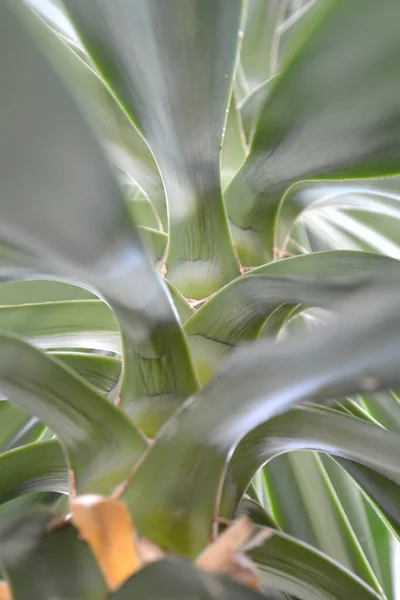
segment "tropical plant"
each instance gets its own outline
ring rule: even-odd
[[[394,0],[66,0],[3,0],[0,4],[0,190],[0,390],[0,559],[3,570],[0,599],[217,599],[296,598],[302,600],[395,599],[400,525],[400,355],[400,234],[400,35],[400,2]]]

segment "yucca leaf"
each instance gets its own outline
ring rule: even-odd
[[[25,338],[37,346],[45,349],[66,348],[91,348],[101,350],[117,352],[121,351],[120,333],[117,322],[113,313],[105,303],[99,300],[66,301],[64,302],[47,302],[40,304],[27,304],[0,307],[0,332],[5,333],[12,333]]]
[[[400,119],[399,99],[400,95],[400,71],[397,60],[400,44],[396,24],[400,17],[400,5],[394,0],[384,0],[378,4],[372,0],[356,0],[350,3],[345,0],[330,0],[319,4],[302,37],[302,43],[288,63],[262,108],[248,158],[244,166],[226,191],[227,210],[233,226],[232,230],[242,262],[248,266],[266,262],[271,256],[273,241],[272,229],[282,195],[293,182],[308,178],[363,177],[390,175],[398,172],[399,147],[398,126]],[[386,32],[378,45],[371,45],[370,40],[378,30]]]
[[[65,455],[59,443],[54,440],[29,444],[0,455],[0,469],[2,485],[0,492],[0,504],[24,494],[35,492],[49,491],[67,494],[70,488],[68,469]]]
[[[5,282],[0,284],[0,302],[1,306],[10,306],[24,304],[36,304],[46,302],[54,302],[89,299],[93,300],[97,297],[88,290],[79,287],[62,281],[48,280],[40,280],[32,279],[30,280]]]
[[[78,352],[62,352],[53,352],[54,356],[68,367],[74,370],[77,374],[88,382],[100,392],[106,395],[110,394],[117,386],[121,373],[121,362],[117,359],[106,356],[102,356],[97,354]]]
[[[66,453],[74,479],[73,483],[79,493],[90,491],[98,493],[109,493],[128,476],[147,446],[143,438],[129,421],[124,414],[59,362],[22,341],[3,334],[0,338],[0,389],[15,403],[36,416],[56,433]]]
[[[399,321],[400,306],[398,295],[391,290],[387,295],[381,285],[379,291],[352,300],[343,311],[341,321],[320,330],[292,337],[278,344],[264,341],[235,353],[226,362],[220,373],[197,398],[192,399],[185,409],[169,422],[125,491],[124,496],[138,524],[147,535],[161,544],[191,555],[204,547],[215,514],[217,493],[221,488],[225,462],[239,441],[255,427],[301,402],[328,399],[354,393],[372,385],[378,389],[394,387],[400,383],[400,372],[398,367]],[[165,461],[171,466],[167,471],[164,467]]]
[[[160,272],[164,265],[164,258],[168,242],[168,235],[161,231],[140,225],[138,228],[143,244],[147,251],[149,258],[150,256]]]
[[[268,593],[264,595],[227,579],[206,573],[198,569],[190,563],[176,558],[168,558],[152,564],[141,570],[132,577],[116,592],[110,596],[110,600],[130,600],[134,598],[157,598],[157,600],[185,600],[189,598],[195,600],[252,600],[273,599]]]
[[[283,18],[286,7],[287,0],[272,0],[268,2],[261,0],[247,0],[243,41],[240,53],[240,59],[248,88],[248,93],[252,92],[277,72],[278,68],[279,36],[279,26]]]
[[[263,474],[266,484],[270,509],[283,531],[311,545],[356,574],[377,591],[381,591],[381,587],[370,562],[358,537],[352,526],[352,521],[345,512],[339,498],[322,465],[319,456],[313,452],[301,452],[291,451],[286,454],[278,456],[264,467]],[[231,480],[229,485],[225,485],[225,491],[230,490],[234,498],[235,484]],[[350,481],[351,486],[355,488],[354,483]]]
[[[223,189],[227,186],[241,166],[245,158],[247,151],[247,145],[242,125],[240,112],[237,103],[236,94],[232,92],[223,138],[221,157],[221,180]]]
[[[226,220],[219,179],[220,145],[236,52],[241,6],[240,0],[175,0],[171,2],[118,0],[111,5],[103,0],[89,0],[85,2],[67,0],[65,4],[86,47],[97,67],[149,144],[158,163],[165,185],[168,207],[170,241],[167,260],[168,278],[185,296],[202,299],[236,276],[238,272]]]
[[[252,139],[255,132],[255,128],[260,111],[274,85],[274,78],[273,77],[258,87],[247,97],[239,104],[242,126],[248,145],[251,146]],[[236,230],[236,235],[240,235],[240,230]]]
[[[59,527],[50,531],[45,530],[54,513],[47,509],[32,509],[5,525],[0,529],[0,561],[4,566],[11,588],[14,600],[26,600],[36,598],[43,600],[50,600],[56,597],[74,600],[103,600],[108,597],[108,590],[95,559],[88,545],[80,539],[78,531],[71,526]]]
[[[361,396],[362,404],[367,408],[368,414],[390,431],[399,434],[400,432],[400,400],[398,395],[392,391],[388,392],[383,392],[372,394],[364,394]]]
[[[194,311],[182,294],[169,282],[167,281],[168,288],[172,298],[173,303],[176,309],[182,324],[184,323],[193,315]]]
[[[367,210],[374,213],[381,213],[399,218],[400,181],[398,176],[393,177],[377,178],[366,180],[327,181],[311,181],[303,182],[293,185],[282,197],[278,210],[276,218],[271,227],[271,234],[276,248],[284,251],[287,247],[292,231],[297,220],[303,215],[308,223],[310,219],[310,211],[327,207],[351,208]],[[350,232],[353,236],[357,234],[359,228],[355,225]],[[377,248],[383,255],[382,248]]]
[[[400,467],[396,458],[400,450],[400,440],[397,435],[392,434],[380,427],[326,407],[300,407],[273,418],[252,431],[243,439],[236,449],[230,462],[225,482],[226,497],[235,506],[244,493],[258,468],[275,457],[286,452],[296,450],[317,450],[361,462],[391,477],[400,482]],[[237,494],[236,500],[233,494]]]
[[[58,73],[62,76],[76,97],[85,113],[102,136],[106,150],[111,160],[134,180],[150,197],[165,228],[167,228],[167,213],[165,196],[163,186],[157,165],[146,143],[136,129],[123,109],[115,99],[99,76],[88,63],[88,56],[84,61],[78,56],[82,54],[81,48],[77,54],[76,43],[68,45],[68,39],[63,35],[61,40],[43,24],[36,22],[35,27],[40,38],[40,42],[50,58],[55,61]],[[44,17],[40,10],[40,6],[34,5],[34,10]]]
[[[333,493],[343,512],[346,516],[360,546],[373,571],[387,593],[386,583],[382,568],[384,561],[377,551],[374,534],[371,527],[367,510],[367,502],[363,493],[345,470],[338,465],[332,457],[321,452],[318,456]]]
[[[241,501],[235,514],[235,518],[239,518],[244,515],[248,515],[254,524],[264,527],[269,527],[275,529],[279,529],[279,526],[273,518],[257,501],[250,497],[251,496],[246,495]]]
[[[351,598],[363,600],[383,598],[360,579],[323,554],[311,547],[279,531],[275,531],[262,547],[251,552],[251,556],[264,573],[264,584],[294,596],[300,600],[343,600],[343,598]]]
[[[0,448],[1,452],[7,451],[26,443],[32,442],[39,438],[44,429],[44,427],[36,417],[33,417],[19,407],[4,400],[0,400]]]
[[[366,466],[344,458],[336,458],[337,462],[349,473],[375,505],[380,513],[384,515],[385,519],[387,520],[398,537],[400,537],[400,511],[399,507],[400,495],[400,487],[398,483],[391,478],[384,475]]]
[[[2,62],[0,70],[6,95],[2,98],[1,125],[9,134],[2,137],[0,172],[4,192],[0,230],[0,237],[51,263],[54,270],[75,281],[82,281],[98,291],[116,311],[125,335],[123,406],[130,408],[149,433],[155,433],[162,422],[197,386],[182,330],[164,286],[153,271],[145,254],[138,233],[131,220],[125,202],[100,149],[72,99],[19,22],[19,17],[35,30],[30,9],[22,10],[20,4],[6,2],[1,5],[0,13],[1,27],[0,38],[7,60]],[[15,17],[9,6],[19,14]]]
[[[248,275],[238,278],[223,288],[199,309],[186,324],[185,328],[194,361],[201,381],[205,384],[216,373],[221,362],[237,343],[256,339],[268,317],[272,322],[267,326],[270,334],[278,332],[293,307],[302,304],[303,308],[314,306],[329,308],[335,303],[369,284],[373,279],[386,277],[390,279],[396,274],[400,274],[400,262],[380,255],[357,252],[334,252],[314,253],[274,262],[253,270]],[[286,304],[285,310],[279,308]]]

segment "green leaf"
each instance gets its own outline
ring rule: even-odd
[[[172,300],[175,307],[178,313],[181,323],[185,323],[193,314],[194,312],[190,305],[184,297],[171,283],[167,281],[168,289],[171,295]]]
[[[46,532],[46,528],[53,514],[50,510],[32,510],[8,523],[0,532],[0,559],[4,566],[10,583],[14,600],[30,600],[34,598],[49,600],[60,598],[67,600],[104,600],[108,595],[108,590],[95,559],[88,545],[80,539],[78,531],[71,526],[62,526]]]
[[[267,2],[263,0],[248,0],[247,5],[244,35],[240,56],[241,63],[246,79],[247,86],[250,93],[276,73],[278,68],[279,32],[278,26],[283,19],[286,6],[286,0],[271,0]]]
[[[143,533],[162,545],[193,557],[206,543],[216,511],[227,460],[240,440],[255,427],[297,404],[307,401],[319,401],[354,393],[372,385],[378,389],[394,387],[400,383],[400,372],[398,363],[400,312],[398,293],[386,292],[381,285],[379,290],[351,300],[342,313],[340,321],[314,331],[292,337],[277,344],[265,341],[234,353],[226,362],[220,373],[197,398],[193,398],[178,415],[171,419],[128,485],[123,496]],[[171,466],[165,470],[166,462]]]
[[[66,459],[61,447],[57,441],[51,441],[33,443],[0,455],[0,469],[2,485],[0,493],[0,503],[6,502],[20,495],[33,492],[51,491],[67,494],[70,488]]]
[[[270,527],[274,529],[279,529],[278,525],[271,515],[257,502],[253,499],[248,496],[245,496],[240,503],[236,512],[235,517],[236,518],[246,515],[257,525],[265,527]]]
[[[245,158],[247,151],[247,145],[242,125],[240,112],[238,107],[235,93],[233,92],[231,96],[223,140],[221,156],[221,178],[223,190],[227,186],[241,166]]]
[[[167,216],[166,203],[163,185],[156,163],[147,145],[123,109],[113,96],[99,75],[95,72],[88,56],[83,60],[78,56],[82,56],[82,48],[77,49],[76,43],[71,43],[65,35],[55,36],[48,27],[36,20],[35,28],[48,57],[54,62],[58,73],[62,75],[69,89],[73,91],[87,117],[102,136],[107,153],[111,160],[134,180],[150,197],[156,208],[165,228],[167,227]],[[33,7],[36,11],[41,7]]]
[[[399,218],[398,202],[400,197],[400,187],[399,176],[390,177],[365,180],[327,181],[311,181],[303,182],[293,185],[283,196],[278,208],[276,219],[271,224],[270,234],[273,238],[273,245],[279,250],[285,251],[295,224],[302,215],[307,226],[312,222],[311,218],[315,213],[315,209],[319,209],[319,215],[324,207],[337,207],[343,209],[349,209],[353,208],[357,210],[357,220],[361,209],[367,210],[370,217],[377,219],[377,212]],[[359,236],[361,226],[354,222],[350,232],[354,236]],[[374,249],[384,254],[383,248],[379,247]],[[371,233],[368,240],[372,238]]]
[[[282,591],[294,596],[300,600],[341,600],[348,598],[363,600],[372,599],[381,599],[382,597],[369,587],[360,579],[343,568],[333,560],[309,546],[279,531],[275,531],[273,535],[267,540],[261,548],[256,548],[250,554],[265,575],[265,585]]]
[[[227,211],[233,226],[232,231],[242,263],[249,265],[264,263],[271,257],[273,242],[271,230],[282,195],[292,183],[309,178],[357,178],[390,175],[398,172],[400,110],[398,101],[400,94],[400,70],[397,59],[400,49],[400,44],[396,24],[400,18],[400,6],[396,0],[383,0],[378,4],[372,0],[330,0],[319,4],[301,37],[302,43],[289,61],[262,108],[250,152],[245,164],[226,192]],[[376,46],[370,43],[371,38],[379,35],[380,43]]]
[[[146,431],[154,434],[162,423],[186,397],[196,390],[197,384],[181,327],[162,282],[154,272],[143,249],[138,232],[131,220],[125,201],[101,150],[71,97],[19,22],[19,17],[35,34],[37,18],[19,3],[5,2],[0,7],[0,47],[8,57],[1,63],[0,74],[7,94],[3,99],[0,124],[9,134],[2,136],[0,171],[4,195],[0,233],[3,239],[50,264],[58,274],[91,286],[113,307],[123,329],[125,338],[123,405]],[[15,77],[15,73],[25,73],[24,77]],[[37,139],[47,140],[38,146]],[[16,17],[9,9],[16,10]]]
[[[46,506],[52,508],[61,504],[60,498],[66,500],[66,496],[51,492],[36,492],[32,493],[28,493],[0,505],[0,529],[4,523],[9,523],[11,519],[20,516],[33,508]],[[68,511],[69,507],[67,505],[64,514]]]
[[[234,508],[243,495],[258,468],[280,454],[295,450],[317,450],[360,462],[386,474],[389,474],[400,482],[400,467],[396,458],[400,450],[400,440],[398,436],[363,420],[328,408],[311,406],[297,408],[273,418],[251,431],[241,442],[236,449],[230,462],[225,481],[226,496]]]
[[[0,332],[5,333],[9,332],[25,338],[37,346],[45,349],[78,348],[90,348],[107,351],[120,352],[121,348],[119,328],[114,315],[108,306],[100,300],[74,300],[65,302],[46,302],[42,304],[24,304],[13,306],[0,306]]]
[[[9,281],[0,284],[0,306],[8,306],[24,304],[40,304],[46,302],[55,302],[77,300],[93,300],[97,299],[95,295],[89,291],[72,284],[60,281],[31,279],[33,280],[15,281]]]
[[[400,272],[400,262],[384,256],[358,252],[333,252],[315,253],[274,262],[251,271],[248,275],[238,278],[223,288],[199,309],[185,325],[185,329],[198,374],[202,383],[206,383],[216,373],[221,362],[237,343],[254,340],[259,334],[265,322],[270,319],[268,330],[270,334],[277,334],[292,308],[298,305],[330,308],[335,303],[369,284],[372,279],[397,276]],[[279,308],[286,305],[284,309]]]
[[[112,5],[102,0],[91,0],[84,3],[74,0],[67,0],[65,4],[84,43],[98,69],[129,115],[143,134],[154,154],[164,181],[168,203],[170,243],[167,262],[168,278],[187,297],[202,298],[213,292],[236,276],[238,271],[229,233],[222,199],[219,174],[221,141],[236,52],[241,6],[240,0],[175,0],[171,3],[143,0],[132,3],[128,0],[117,0]]]
[[[227,579],[204,572],[185,560],[174,558],[168,558],[152,564],[139,571],[124,584],[118,591],[111,595],[111,600],[130,600],[134,598],[153,598],[159,600],[217,600],[259,600],[272,598],[268,593],[264,595]]]
[[[140,226],[139,231],[143,244],[147,251],[149,257],[151,257],[159,271],[164,265],[164,259],[168,241],[168,235],[165,233],[148,227]]]
[[[256,125],[260,111],[272,88],[274,83],[274,77],[258,87],[246,98],[240,103],[240,112],[243,129],[245,135],[248,143],[250,146],[254,134]],[[237,235],[241,232],[237,231]]]
[[[320,454],[319,457],[327,477],[330,482],[335,495],[347,518],[356,537],[358,542],[364,553],[373,571],[387,593],[386,582],[383,572],[386,567],[382,564],[386,561],[380,556],[375,543],[376,538],[370,523],[367,502],[362,492],[352,479],[348,473],[337,464],[333,458],[325,454]]]
[[[121,362],[114,358],[94,354],[75,352],[55,352],[54,356],[68,367],[73,370],[81,377],[93,386],[97,391],[107,395],[114,391],[119,381],[121,373]]]
[[[0,450],[4,452],[19,446],[36,440],[44,430],[44,425],[35,417],[33,417],[23,410],[7,401],[1,399],[0,404]]]
[[[0,387],[12,401],[36,416],[56,433],[65,451],[78,493],[88,492],[109,493],[127,477],[147,446],[143,438],[121,412],[82,380],[56,360],[20,340],[3,334],[0,338]]]
[[[400,538],[400,487],[398,483],[390,478],[383,475],[368,467],[343,458],[336,458],[337,462],[349,473],[371,500],[374,505],[391,526],[396,535]]]
[[[274,516],[284,531],[292,536],[313,546],[356,574],[377,591],[382,591],[376,575],[352,526],[352,522],[346,513],[317,453],[295,451],[278,457],[264,467],[264,475],[267,482],[269,497]],[[355,483],[349,481],[353,488]]]

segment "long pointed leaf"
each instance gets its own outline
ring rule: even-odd
[[[6,134],[1,137],[0,150],[2,159],[0,165],[3,194],[0,236],[51,264],[57,272],[92,286],[112,305],[124,329],[127,350],[124,357],[125,383],[122,400],[125,406],[135,404],[138,410],[137,418],[153,434],[161,423],[197,386],[182,330],[165,289],[149,263],[120,191],[97,143],[68,93],[19,22],[20,17],[33,30],[36,17],[17,3],[4,2],[0,9],[0,50],[4,56],[0,69],[4,90],[0,122]],[[149,397],[155,401],[154,411],[150,411]],[[157,419],[157,405],[162,409]],[[15,17],[9,6],[19,14]]]
[[[237,443],[248,433],[263,422],[304,401],[315,401],[354,393],[372,385],[377,388],[396,387],[400,382],[398,357],[400,307],[398,293],[386,295],[381,288],[379,295],[374,293],[352,300],[344,311],[341,321],[323,329],[291,338],[278,344],[263,342],[234,353],[221,372],[210,385],[169,423],[126,489],[124,496],[138,523],[148,535],[162,544],[189,554],[197,552],[204,546],[211,527],[226,462]],[[165,461],[173,465],[173,471],[164,469]]]
[[[250,554],[265,574],[265,584],[294,596],[300,600],[343,600],[343,598],[352,598],[361,600],[374,599],[381,599],[381,597],[363,582],[325,555],[307,545],[277,531],[260,549],[256,549]]]
[[[205,384],[217,371],[221,362],[238,343],[255,339],[259,334],[264,323],[270,317],[271,323],[268,330],[271,334],[278,332],[293,307],[302,304],[304,308],[314,306],[329,308],[335,303],[377,278],[391,278],[400,274],[400,262],[384,256],[358,252],[329,252],[311,254],[274,262],[252,270],[248,275],[238,278],[223,288],[201,307],[184,326],[200,380]],[[285,304],[285,308],[276,313],[276,309]]]
[[[78,492],[93,491],[100,493],[109,493],[127,477],[147,446],[144,440],[125,416],[114,406],[60,363],[22,341],[6,335],[0,335],[0,388],[18,405],[35,415],[56,433],[65,450]]]
[[[237,268],[226,220],[219,178],[220,146],[236,52],[241,6],[239,0],[175,0],[171,2],[117,0],[111,5],[105,0],[66,0],[65,4],[93,60],[129,115],[138,126],[154,153],[164,180],[168,204],[170,243],[167,262],[168,276],[172,283],[189,298],[204,298],[237,275]]]
[[[46,491],[57,492],[67,494],[70,488],[67,464],[65,456],[59,443],[55,441],[47,441],[26,445],[22,447],[0,455],[0,476],[1,480],[0,503],[6,502],[22,494]]]
[[[400,93],[398,56],[400,45],[396,24],[400,18],[400,6],[396,0],[383,0],[377,3],[372,0],[330,0],[319,4],[301,37],[302,45],[292,57],[263,106],[247,161],[226,192],[227,208],[240,258],[248,265],[264,263],[271,257],[273,240],[270,233],[283,192],[294,182],[312,177],[366,177],[388,175],[398,172],[399,149],[398,127],[400,118],[399,101]],[[379,34],[380,43],[374,46],[369,40]]]

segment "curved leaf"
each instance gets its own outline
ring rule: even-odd
[[[274,515],[283,531],[321,551],[360,577],[379,593],[382,589],[374,569],[376,565],[369,560],[357,532],[353,528],[353,521],[344,509],[343,505],[322,464],[321,456],[313,452],[294,451],[277,457],[262,469],[267,488],[269,504]],[[367,523],[362,536],[363,544],[368,544],[370,533]],[[357,493],[354,483],[350,480],[350,484]]]
[[[117,352],[121,351],[120,335],[119,328],[114,315],[108,306],[100,300],[74,300],[65,302],[47,302],[40,304],[24,304],[13,306],[0,306],[0,332],[5,333],[9,332],[25,338],[37,346],[45,349],[66,348],[89,348]]]
[[[247,5],[243,42],[240,53],[240,60],[245,75],[249,93],[266,81],[277,72],[278,65],[279,35],[279,26],[283,18],[286,7],[286,0],[272,0],[268,2],[261,0],[248,0]]]
[[[264,341],[232,354],[220,373],[197,398],[192,399],[180,413],[170,420],[124,492],[124,496],[140,529],[161,545],[192,555],[199,551],[205,544],[210,531],[227,460],[240,440],[255,427],[301,402],[328,399],[354,393],[372,385],[378,389],[394,387],[400,383],[400,372],[398,364],[400,309],[398,292],[389,289],[387,295],[382,285],[379,294],[375,291],[352,300],[343,311],[340,322],[275,344]],[[172,466],[166,471],[165,462]]]
[[[100,392],[107,395],[111,393],[118,384],[121,373],[121,362],[108,356],[103,356],[94,354],[75,352],[55,352],[54,356],[88,382]]]
[[[45,302],[55,302],[77,300],[94,300],[98,298],[89,291],[72,284],[61,281],[32,279],[31,280],[15,281],[9,281],[0,284],[0,302],[1,306],[9,306],[27,304],[39,304]]]
[[[273,243],[276,249],[284,251],[287,247],[292,230],[299,217],[307,215],[306,211],[327,206],[332,207],[365,209],[374,213],[381,211],[392,216],[399,218],[398,204],[400,197],[400,181],[398,176],[363,180],[329,181],[311,181],[303,182],[293,185],[283,196],[278,209],[277,215],[272,228]],[[357,227],[352,230],[353,235],[357,233]],[[308,217],[306,223],[310,222]]]
[[[226,201],[229,218],[234,226],[232,230],[242,263],[249,265],[264,263],[271,257],[273,244],[273,224],[283,192],[294,182],[308,178],[363,177],[390,175],[398,172],[399,146],[398,134],[400,118],[399,101],[400,93],[398,56],[400,45],[396,24],[400,18],[400,5],[394,0],[384,0],[378,4],[372,0],[356,0],[350,3],[345,0],[329,0],[318,4],[301,37],[302,44],[290,59],[262,108],[250,152],[245,164],[226,192]],[[370,39],[378,34],[380,42],[376,47],[370,44]]]
[[[109,600],[130,600],[134,598],[153,598],[159,600],[186,600],[190,598],[197,600],[259,600],[272,598],[268,593],[264,595],[227,579],[206,573],[197,568],[192,564],[181,559],[173,558],[168,558],[161,561],[157,561],[141,570],[132,577],[116,592],[111,596]]]
[[[260,547],[252,551],[250,555],[265,574],[265,584],[294,596],[300,600],[343,600],[343,598],[352,598],[361,600],[374,599],[381,599],[382,597],[369,587],[365,583],[325,555],[311,547],[279,531],[275,531],[273,535]]]
[[[67,464],[65,456],[59,443],[55,441],[47,441],[26,445],[22,447],[0,455],[0,475],[1,481],[0,504],[26,493],[49,491],[67,494],[70,488]]]
[[[33,417],[23,410],[9,402],[2,400],[0,402],[0,448],[1,452],[11,450],[23,444],[35,441],[44,430],[44,425],[35,417]]]
[[[47,509],[36,509],[26,513],[21,519],[20,515],[0,531],[0,560],[3,564],[11,587],[13,598],[17,600],[26,600],[34,598],[49,600],[59,597],[67,599],[104,600],[108,595],[108,590],[95,559],[88,545],[80,539],[78,531],[71,526],[65,526],[45,531],[54,513]]]
[[[334,459],[350,474],[360,487],[371,500],[378,510],[388,521],[399,538],[400,535],[400,487],[398,483],[390,478],[385,476],[366,466],[358,464],[353,461],[341,458]]]
[[[74,476],[74,483],[78,492],[109,493],[127,477],[147,446],[144,440],[124,415],[103,397],[56,360],[22,341],[7,335],[0,335],[0,388],[18,405],[35,415],[56,433],[65,451]]]
[[[378,426],[334,410],[322,407],[306,406],[289,411],[270,420],[251,431],[240,443],[236,449],[230,462],[225,481],[225,497],[234,508],[241,498],[259,467],[283,453],[294,450],[317,450],[362,463],[393,477],[400,482],[400,468],[397,457],[400,452],[400,438]]]
[[[400,262],[383,256],[358,252],[334,252],[314,253],[274,262],[252,270],[248,275],[240,277],[223,288],[201,307],[186,324],[185,328],[194,361],[201,381],[205,383],[215,374],[221,362],[238,342],[253,340],[258,336],[266,320],[271,319],[268,330],[270,334],[278,332],[291,310],[299,304],[329,308],[335,303],[369,284],[376,278],[391,278],[400,274]],[[276,312],[284,303],[286,308]]]
[[[57,72],[61,74],[79,102],[87,117],[101,134],[106,150],[112,161],[140,186],[150,197],[156,208],[165,228],[167,228],[167,216],[166,203],[163,185],[157,165],[147,145],[123,109],[114,98],[101,78],[88,63],[90,58],[81,59],[83,50],[80,45],[78,52],[75,39],[72,43],[64,34],[56,37],[47,27],[38,22],[34,25],[40,38],[40,42],[57,67]],[[40,12],[40,6],[31,6],[44,20],[46,16]]]
[[[78,0],[66,0],[65,4],[93,60],[127,112],[143,134],[154,154],[165,184],[168,206],[170,242],[167,262],[168,278],[186,297],[203,298],[234,278],[238,271],[226,219],[219,178],[220,146],[236,52],[241,6],[240,0],[176,0],[169,2],[142,0],[132,3],[128,0],[114,1],[112,5],[103,0],[90,0],[83,3]]]
[[[0,123],[7,135],[2,136],[0,171],[3,195],[0,237],[27,252],[39,256],[56,271],[76,281],[81,281],[97,290],[113,308],[124,330],[126,350],[124,358],[125,379],[122,400],[124,407],[130,406],[149,433],[154,433],[162,421],[189,395],[196,389],[197,384],[181,327],[162,283],[150,266],[122,195],[95,139],[68,93],[20,24],[19,17],[36,33],[36,17],[19,3],[4,2],[0,9],[0,45],[8,59],[1,63],[0,74],[7,93],[3,98]],[[157,406],[162,408],[157,416]],[[44,142],[38,146],[37,139]]]

